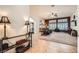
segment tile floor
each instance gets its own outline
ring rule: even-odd
[[[77,47],[75,46],[68,45],[60,43],[48,41],[44,40],[40,40],[40,34],[34,34],[33,37],[32,49],[31,47],[28,51],[24,52],[26,53],[76,53],[77,51]]]

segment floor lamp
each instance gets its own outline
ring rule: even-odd
[[[1,41],[0,42],[2,44],[3,44],[3,40],[5,40],[9,37],[6,36],[6,24],[10,24],[10,22],[7,16],[2,16],[0,22],[1,23],[4,25],[4,35]]]
[[[30,40],[31,38],[30,42],[31,44],[30,45],[32,48],[32,33],[28,30],[31,30],[29,28],[31,23],[30,22],[29,20],[25,22],[25,25],[27,25],[27,34],[28,32],[30,37],[31,36],[31,37]],[[29,38],[29,37],[26,37],[26,39]]]
[[[27,26],[27,30],[26,28],[28,34],[29,32],[29,26],[30,24],[29,20],[25,22],[25,25]],[[26,40],[28,38],[26,34]]]

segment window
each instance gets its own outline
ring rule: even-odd
[[[63,30],[67,30],[68,28],[68,24],[67,19],[62,19],[58,20],[58,29]]]
[[[49,29],[54,30],[55,30],[56,26],[56,20],[51,20],[53,21],[49,21]]]
[[[54,30],[57,28],[60,30],[68,30],[68,19],[59,19],[57,20],[53,20],[49,21],[49,29]]]

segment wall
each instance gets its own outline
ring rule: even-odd
[[[73,11],[73,13],[71,17],[71,22],[73,20],[77,20],[77,5],[74,13]],[[75,29],[76,26],[72,25],[71,24],[71,28]],[[75,19],[73,19],[74,15],[76,16]]]
[[[7,25],[7,36],[11,37],[14,36],[22,34],[25,34],[26,29],[25,26],[25,18],[28,19],[29,15],[29,6],[21,5],[18,6],[14,5],[10,6],[8,5],[4,6],[6,5],[2,6],[1,4],[0,9],[0,19],[2,15],[3,16],[8,16],[9,20],[10,20],[11,24]],[[3,36],[2,32],[3,34],[3,25],[1,23],[0,28],[0,38],[4,37]],[[15,43],[17,40],[22,38],[23,37],[19,38],[11,39],[9,40],[11,43]],[[4,42],[5,42],[5,41],[4,40]]]
[[[79,4],[77,7],[77,17],[78,15],[77,20],[77,26],[78,36],[77,45],[78,43],[77,47],[78,47],[77,51],[79,52]]]
[[[78,43],[77,47],[78,47],[77,51],[79,52],[79,5],[78,5],[76,10],[75,11],[72,16],[75,15],[76,15],[76,19],[74,20],[77,20],[77,26],[73,27],[72,28],[76,30],[77,30],[78,34],[77,45]],[[71,18],[72,20],[72,17]]]
[[[33,18],[34,22],[34,32],[35,34],[39,33],[39,29],[40,25],[39,27],[40,22],[40,18],[31,16]]]
[[[79,6],[77,6],[77,25],[78,35],[79,33]]]
[[[79,15],[78,17],[79,13],[79,6],[77,6],[75,11],[71,17],[71,20],[73,20],[73,16],[75,15],[76,16],[75,19],[77,22],[77,26],[71,26],[71,28],[77,30],[78,32],[78,36],[79,34],[79,27],[78,29],[79,25]]]

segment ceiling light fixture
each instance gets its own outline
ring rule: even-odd
[[[56,5],[51,5],[51,7],[54,7]]]

